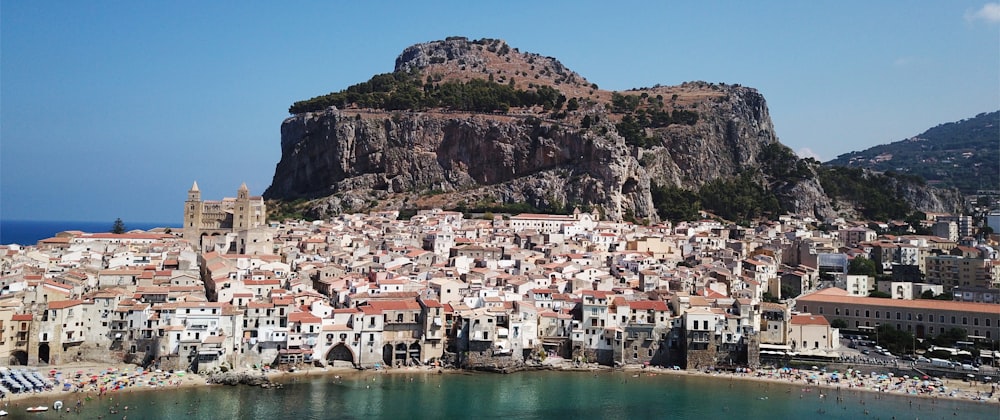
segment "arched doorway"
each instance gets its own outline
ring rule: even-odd
[[[38,351],[38,358],[41,363],[49,363],[50,355],[50,350],[49,343],[45,342],[39,344]]]
[[[335,367],[344,366],[345,362],[350,364],[352,367],[355,364],[353,352],[343,342],[331,348],[326,358],[329,364]]]
[[[409,346],[408,362],[412,361],[418,364],[421,360],[421,346],[416,341]]]
[[[921,339],[925,338],[925,330],[924,325],[920,324],[919,323],[916,327],[915,332],[915,337]]]
[[[386,366],[392,366],[393,356],[393,346],[390,344],[385,344],[383,347],[383,364]]]
[[[11,353],[9,362],[13,365],[27,365],[28,355],[26,351],[22,350],[16,350]]]
[[[407,347],[405,343],[398,343],[395,347],[395,352],[394,356],[396,364],[405,364],[406,360],[407,351]]]

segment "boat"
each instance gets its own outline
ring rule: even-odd
[[[63,406],[63,402],[60,400],[58,400],[54,402],[53,407],[54,410],[59,411]]]
[[[26,408],[27,412],[44,412],[49,410],[49,407],[45,406],[37,406],[33,407],[30,407]]]

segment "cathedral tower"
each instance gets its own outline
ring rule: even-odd
[[[196,180],[188,192],[188,196],[185,203],[183,225],[183,235],[185,239],[197,245],[199,240],[200,230],[202,226],[202,208],[201,194]]]

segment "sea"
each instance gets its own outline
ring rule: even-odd
[[[60,418],[153,419],[577,419],[993,419],[1000,418],[1000,405],[981,402],[918,398],[896,395],[881,395],[844,389],[805,388],[794,385],[735,380],[724,377],[638,374],[634,372],[523,372],[511,374],[470,373],[380,373],[368,372],[337,377],[331,374],[297,377],[278,389],[265,389],[247,386],[219,386],[166,389],[155,392],[119,392],[83,401],[80,414],[47,412],[31,415],[24,410],[29,403],[50,405],[55,401],[24,401],[6,408],[13,418],[50,419]],[[65,407],[74,407],[81,394],[68,393],[61,397]]]
[[[111,231],[114,221],[103,221],[99,222],[89,221],[41,221],[7,220],[0,219],[0,244],[6,245],[10,244],[29,245],[35,245],[39,240],[49,238],[60,232],[71,230],[77,230],[89,233],[105,233]],[[159,227],[169,227],[179,225],[178,223],[146,222],[133,222],[124,221],[127,230],[146,230]]]

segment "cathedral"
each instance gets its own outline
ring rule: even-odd
[[[215,251],[226,254],[245,254],[250,255],[273,254],[273,244],[272,235],[266,224],[266,206],[261,196],[251,196],[245,182],[238,189],[236,198],[228,197],[218,201],[203,201],[196,181],[188,192],[188,197],[185,203],[183,237],[201,251],[206,252]]]

